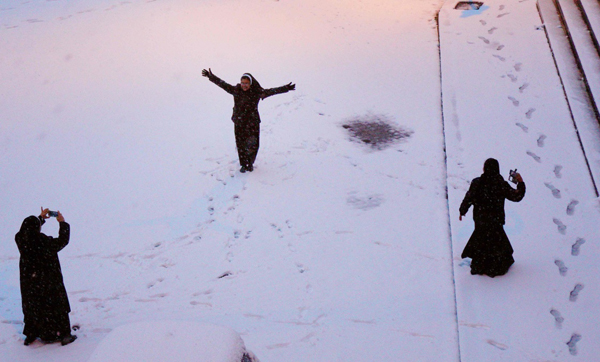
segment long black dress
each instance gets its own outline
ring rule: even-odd
[[[275,88],[263,89],[257,81],[252,77],[251,88],[246,91],[242,90],[240,83],[234,86],[227,83],[216,76],[212,74],[208,76],[209,80],[223,89],[234,97],[234,105],[232,119],[234,125],[235,137],[239,160],[242,167],[251,169],[255,161],[259,147],[260,129],[260,116],[258,110],[258,105],[259,101],[276,94],[285,93],[290,90],[287,85]],[[252,76],[247,73],[246,75]]]
[[[460,206],[460,215],[464,216],[472,204],[474,208],[473,218],[475,223],[475,229],[462,253],[461,258],[472,258],[471,267],[471,274],[483,274],[493,277],[505,274],[514,262],[513,255],[513,249],[503,227],[505,220],[504,203],[506,199],[515,202],[522,200],[525,194],[526,188],[523,182],[517,183],[517,189],[513,189],[502,177],[496,167],[490,167],[479,177],[474,179]]]
[[[65,222],[60,222],[59,235],[57,239],[41,233],[41,226],[46,221],[40,217],[30,216],[23,221],[20,231],[14,237],[20,253],[20,283],[24,321],[24,327],[23,334],[29,338],[35,339],[37,337],[49,342],[60,340],[71,335],[70,322],[68,314],[71,310],[63,280],[58,254],[69,242],[70,232],[70,225]]]

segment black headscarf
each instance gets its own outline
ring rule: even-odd
[[[251,81],[251,85],[249,90],[247,91],[255,93],[260,93],[264,90],[258,81],[249,73],[244,73],[241,78],[246,78],[250,80]]]
[[[23,222],[21,227],[19,231],[15,236],[16,241],[19,246],[28,244],[33,240],[37,240],[41,231],[41,226],[42,224],[39,218],[35,216],[28,216]]]
[[[485,161],[484,166],[484,175],[490,175],[488,176],[498,175],[500,174],[499,163],[496,159],[492,158],[489,158]]]

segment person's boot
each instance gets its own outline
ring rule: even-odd
[[[65,336],[61,341],[61,345],[64,346],[69,344],[73,342],[77,339],[77,336],[75,335],[68,335],[70,336]]]
[[[247,170],[246,166],[242,166],[240,170],[241,173],[245,173]]]
[[[247,165],[247,171],[252,172],[253,170],[253,165],[249,165],[248,167]]]
[[[27,346],[33,343],[37,338],[38,337],[31,336],[27,336],[24,341],[24,345]]]

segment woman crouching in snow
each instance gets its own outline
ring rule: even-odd
[[[234,123],[235,136],[239,159],[241,166],[240,172],[253,171],[253,165],[256,158],[259,147],[260,125],[260,117],[258,111],[258,105],[259,101],[273,95],[295,90],[295,84],[290,83],[286,85],[276,88],[264,89],[252,75],[248,73],[244,73],[241,78],[240,83],[235,86],[230,85],[213,74],[209,67],[209,70],[203,69],[201,74],[223,89],[234,97],[234,105],[232,119]]]

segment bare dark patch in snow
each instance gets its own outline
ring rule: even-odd
[[[365,144],[376,150],[382,150],[390,146],[395,143],[410,137],[414,131],[407,130],[394,124],[386,115],[370,114],[354,117],[347,120],[342,124],[343,128],[347,129],[352,140]]]

